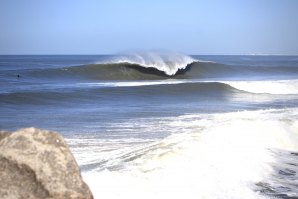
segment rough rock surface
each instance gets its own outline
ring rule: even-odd
[[[26,129],[22,129],[13,133],[4,132],[0,132],[0,198],[3,199],[36,199],[43,198],[50,199],[93,199],[92,195],[87,185],[83,182],[78,165],[62,137],[55,132],[45,131],[33,128],[28,128]]]

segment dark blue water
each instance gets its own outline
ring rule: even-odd
[[[161,54],[143,53],[126,55],[84,55],[62,56],[0,56],[0,129],[12,131],[22,128],[33,127],[57,131],[65,136],[84,173],[86,179],[97,197],[116,198],[112,193],[117,189],[121,195],[131,198],[132,189],[121,181],[113,182],[114,176],[143,188],[148,187],[158,195],[164,197],[174,197],[169,190],[178,190],[183,185],[166,177],[161,180],[156,180],[156,176],[183,176],[194,197],[216,198],[218,194],[228,198],[265,198],[276,197],[283,198],[298,197],[297,181],[298,115],[298,56],[187,56],[175,54]],[[211,192],[206,193],[190,187],[200,187]],[[104,187],[105,192],[97,193],[98,186]],[[190,164],[181,165],[181,158]],[[257,178],[243,176],[246,173]],[[142,197],[136,191],[134,197]],[[107,181],[111,182],[113,186],[103,183]],[[178,163],[179,167],[173,166],[173,162]],[[126,191],[120,192],[124,186]],[[183,189],[181,193],[188,192]]]
[[[259,94],[244,92],[220,81],[251,80],[267,80],[292,79],[298,76],[298,57],[246,56],[192,56],[194,60],[213,61],[209,62],[200,62],[193,65],[185,74],[176,76],[163,76],[152,74],[147,74],[125,66],[109,66],[110,70],[100,70],[106,66],[97,63],[109,63],[118,56],[107,56],[95,55],[93,56],[0,56],[0,83],[1,87],[0,104],[0,129],[12,130],[31,126],[59,131],[64,134],[83,133],[95,133],[105,130],[106,123],[124,121],[132,118],[175,116],[191,113],[220,112],[261,109],[262,108],[281,108],[297,106],[296,101],[296,96],[270,96],[271,100],[264,100],[270,93]],[[120,85],[124,82],[130,82],[132,86]],[[125,74],[124,68],[129,70],[129,75]],[[146,82],[142,87],[138,84]],[[211,81],[203,83],[199,81]],[[117,73],[113,76],[109,74]]]

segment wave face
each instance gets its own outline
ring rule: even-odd
[[[167,75],[170,76],[176,75],[179,70],[183,70],[189,65],[194,62],[196,62],[196,60],[189,56],[179,54],[175,53],[161,53],[148,52],[144,53],[136,53],[130,54],[123,56],[121,56],[112,61],[112,63],[118,63],[123,64],[127,63],[133,65],[138,65],[147,68],[153,68],[163,72]]]
[[[250,80],[251,78],[263,80],[264,78],[271,79],[275,79],[276,77],[291,78],[296,78],[298,75],[298,66],[282,66],[266,67],[251,65],[242,65],[217,63],[209,61],[204,61],[187,56],[175,54],[174,55],[149,53],[147,54],[135,54],[123,56],[115,56],[94,64],[88,64],[75,66],[59,67],[42,69],[38,68],[36,69],[24,70],[21,75],[29,78],[54,80],[59,79],[67,80],[76,79],[103,80],[151,80],[174,79],[197,79],[201,80],[206,79],[225,79]]]
[[[111,79],[112,80],[124,79],[129,80],[152,79],[163,79],[172,77],[183,74],[195,63],[199,61],[189,56],[179,54],[175,53],[161,53],[147,52],[145,53],[133,53],[125,55],[117,56],[112,58],[107,61],[102,61],[95,64],[85,65],[80,66],[76,67],[72,67],[64,68],[67,72],[90,77],[94,79],[105,80]]]
[[[218,82],[185,82],[150,82],[137,84],[136,82],[101,83],[83,83],[75,85],[56,85],[53,87],[46,85],[42,86],[35,90],[29,89],[26,91],[13,91],[0,94],[0,103],[11,104],[44,104],[62,100],[70,102],[73,101],[74,103],[79,99],[94,101],[97,103],[102,103],[107,100],[114,101],[112,98],[123,98],[142,99],[145,103],[147,98],[150,100],[157,97],[160,98],[164,97],[164,100],[170,100],[175,98],[177,99],[195,97],[204,97],[213,96],[218,98],[243,92],[232,87],[227,84]],[[135,91],[139,95],[134,96]],[[160,103],[166,103],[161,101],[160,101]]]
[[[228,79],[232,78],[241,80],[245,79],[249,80],[252,76],[256,79],[262,79],[261,76],[270,79],[275,78],[279,73],[287,77],[295,78],[298,74],[298,67],[281,67],[263,68],[248,66],[234,66],[209,62],[195,61],[175,69],[175,74],[170,75],[154,67],[150,67],[128,62],[118,62],[120,63],[113,62],[93,64],[83,65],[51,69],[41,70],[40,69],[24,71],[25,76],[33,78],[39,78],[52,80],[59,79],[65,80],[78,79],[103,80],[151,80],[174,79],[212,79],[217,78],[224,79]]]
[[[59,69],[51,69],[47,71],[32,71],[34,77],[58,78],[63,78],[67,79],[72,78],[80,78],[96,80],[151,80],[174,79],[229,79],[250,80],[251,77],[255,77],[255,79],[261,79],[264,77],[270,79],[275,78],[279,74],[283,74],[287,79],[288,77],[295,78],[298,74],[298,67],[263,68],[248,66],[234,66],[209,62],[195,61],[176,68],[171,73],[159,70],[157,67],[151,67],[138,64],[131,62],[115,62],[92,64],[70,67]]]

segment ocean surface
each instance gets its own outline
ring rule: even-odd
[[[12,131],[23,127],[34,127],[57,131],[65,137],[80,167],[84,178],[96,198],[114,199],[125,198],[133,199],[196,198],[217,199],[298,198],[298,56],[189,56],[173,53],[142,52],[122,55],[22,56],[0,56],[0,129]]]

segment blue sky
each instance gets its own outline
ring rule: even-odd
[[[146,1],[135,0],[11,0],[0,0],[0,54],[111,54],[125,51],[152,50],[168,50],[188,54],[267,54],[298,55],[298,1],[294,0],[170,0],[150,0]]]

